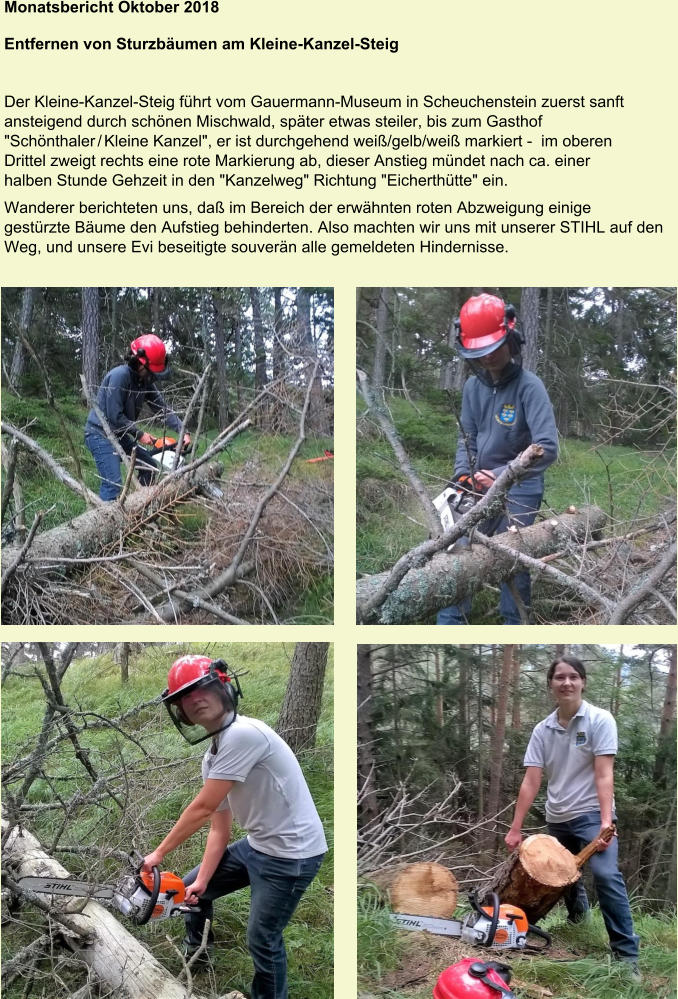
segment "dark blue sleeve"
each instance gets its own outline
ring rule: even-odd
[[[542,471],[555,461],[558,455],[558,437],[553,408],[545,387],[539,378],[535,377],[525,382],[522,392],[524,410],[531,435],[531,442],[541,445],[544,450],[544,455],[533,467],[533,471]]]
[[[138,432],[136,424],[129,419],[126,410],[126,402],[131,385],[129,373],[122,365],[110,371],[99,391],[97,402],[104,414],[112,430],[119,436],[125,433],[129,433],[136,439]]]

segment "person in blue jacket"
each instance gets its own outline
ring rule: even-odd
[[[533,523],[542,501],[544,490],[544,470],[557,458],[557,433],[552,405],[542,381],[533,373],[523,368],[521,354],[522,338],[516,327],[516,311],[495,295],[483,294],[470,298],[462,308],[456,326],[458,351],[474,372],[464,385],[453,482],[472,483],[478,493],[485,492],[509,463],[532,443],[542,445],[544,454],[529,475],[511,488],[506,499],[505,512],[482,523],[478,528],[486,535],[501,533],[511,525],[527,526]],[[521,616],[508,581],[501,584],[500,609],[505,624],[521,624]],[[442,609],[437,615],[437,624],[467,624],[472,600],[467,598],[458,605]],[[530,573],[523,571],[512,576],[512,582],[526,610],[531,606]],[[467,538],[457,544],[468,544]]]
[[[85,426],[85,443],[94,458],[101,481],[99,497],[106,501],[115,500],[122,489],[121,459],[105,432],[96,410],[100,411],[125,452],[129,455],[136,446],[138,476],[142,485],[149,485],[153,476],[153,459],[149,452],[144,452],[143,445],[153,445],[154,437],[138,428],[137,421],[145,404],[162,420],[163,430],[167,427],[177,432],[181,430],[181,421],[167,404],[155,385],[155,378],[167,373],[167,349],[162,340],[153,334],[145,334],[132,341],[126,361],[108,372],[99,387],[95,408],[90,409]],[[184,434],[183,445],[190,443],[190,435]]]

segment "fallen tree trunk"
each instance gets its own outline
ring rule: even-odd
[[[546,915],[558,902],[568,887],[577,882],[581,875],[581,868],[596,851],[597,839],[588,844],[579,854],[573,855],[553,836],[538,834],[526,838],[497,871],[490,886],[490,890],[496,892],[501,902],[518,906],[524,910],[529,922],[535,923]],[[602,836],[608,841],[614,834],[614,827],[610,826]]]
[[[458,893],[458,882],[451,871],[438,863],[430,862],[421,862],[412,864],[399,864],[365,875],[366,880],[370,881],[387,892],[393,911],[407,914],[448,918],[452,916],[456,908]]]
[[[591,505],[575,513],[566,513],[519,530],[497,536],[507,548],[501,551],[476,544],[450,553],[440,552],[433,556],[427,564],[412,569],[406,573],[396,589],[387,596],[382,605],[363,617],[361,623],[404,624],[421,622],[442,608],[456,604],[483,583],[497,583],[511,576],[517,569],[513,551],[539,558],[565,548],[574,541],[581,543],[591,534],[602,529],[606,520],[605,512]],[[387,572],[359,579],[356,589],[358,609],[369,606],[371,595],[378,591],[388,576]]]
[[[69,938],[78,957],[102,981],[117,991],[116,995],[130,999],[186,999],[200,999],[172,976],[141,943],[122,926],[113,914],[96,902],[89,900],[79,914],[68,910],[82,906],[82,899],[67,903],[68,921],[73,933]],[[15,826],[8,836],[3,852],[4,862],[11,865],[18,878],[27,875],[68,877],[69,873],[63,866],[44,852],[38,840],[23,828]],[[87,942],[79,946],[77,935],[80,931]],[[9,824],[3,819],[3,833]]]

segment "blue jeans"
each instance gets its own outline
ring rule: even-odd
[[[489,536],[505,532],[511,523],[519,526],[529,526],[534,522],[544,494],[540,491],[532,494],[508,495],[506,505],[508,511],[479,524],[480,532]],[[436,625],[461,625],[468,624],[472,603],[471,597],[466,597],[458,604],[440,610],[437,615]],[[502,582],[500,586],[500,612],[506,625],[517,625],[521,623],[520,613],[507,582]],[[529,610],[531,603],[531,592],[530,577],[527,571],[515,573],[512,580],[525,607]],[[463,537],[457,543],[458,548],[469,546],[469,538]]]
[[[593,854],[589,861],[601,911],[610,941],[611,950],[618,959],[629,961],[638,960],[639,937],[635,935],[627,892],[623,877],[618,868],[618,842],[616,836],[605,851]],[[576,854],[597,836],[601,826],[600,812],[589,812],[564,823],[547,823],[548,832],[555,837],[571,852]],[[570,921],[577,921],[589,911],[589,901],[581,879],[569,888],[564,897]]]
[[[92,454],[101,480],[99,494],[101,499],[105,501],[115,500],[122,490],[121,467],[121,459],[106,436],[95,432],[87,431],[85,435],[85,444]],[[137,473],[141,484],[146,486],[151,484],[153,473],[150,469],[138,466],[144,456],[150,457],[144,449],[137,446]]]
[[[228,846],[199,903],[199,912],[185,915],[186,931],[185,942],[189,948],[199,947],[206,919],[212,920],[213,900],[250,885],[251,897],[247,934],[247,945],[253,960],[255,972],[251,989],[251,999],[288,999],[286,952],[282,934],[304,892],[319,870],[325,854],[303,859],[290,859],[273,857],[253,849],[245,838]],[[199,865],[183,878],[187,887],[196,879],[199,869]],[[211,928],[208,940],[214,940]]]

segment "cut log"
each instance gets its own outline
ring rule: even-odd
[[[451,871],[440,864],[427,862],[414,863],[416,864],[399,865],[366,875],[367,879],[387,891],[392,910],[408,914],[449,918],[454,912],[457,904],[458,888],[457,880]]]
[[[191,992],[171,975],[142,944],[123,927],[112,913],[94,901],[88,901],[80,913],[74,913],[69,910],[82,907],[82,898],[65,905],[71,925],[81,929],[89,941],[88,945],[76,949],[77,956],[102,981],[111,987],[121,999],[190,999],[201,999],[196,993]],[[37,839],[23,828],[15,827],[8,837],[3,852],[4,863],[10,864],[17,877],[27,875],[68,877],[69,873],[60,863],[46,854]],[[2,823],[3,833],[8,825],[4,819]],[[235,992],[228,995],[239,998],[240,993]]]
[[[605,512],[591,505],[574,514],[567,513],[522,529],[518,532],[498,536],[512,548],[505,551],[491,550],[479,544],[434,555],[425,565],[410,569],[380,607],[361,619],[361,623],[406,624],[421,622],[443,607],[454,605],[483,583],[498,583],[512,575],[517,570],[510,549],[538,558],[566,548],[572,541],[581,542],[602,529],[606,520]],[[370,599],[389,576],[387,572],[357,580],[357,605],[359,609],[369,604]]]
[[[573,855],[553,836],[538,834],[527,837],[498,870],[489,889],[497,893],[501,902],[518,906],[524,910],[530,923],[536,923],[547,914],[560,899],[568,887],[578,881],[581,875],[581,868],[596,851],[596,839],[587,845],[579,854]],[[608,840],[614,835],[614,827],[609,827],[602,836]]]

